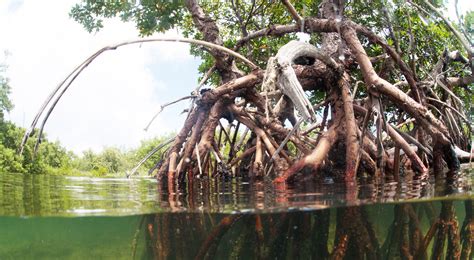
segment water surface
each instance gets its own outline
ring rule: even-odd
[[[472,248],[474,241],[473,193],[472,188],[473,176],[472,170],[463,172],[458,178],[447,181],[434,179],[411,181],[401,185],[395,182],[379,183],[366,183],[349,188],[330,182],[319,184],[306,182],[298,185],[275,186],[269,182],[244,182],[237,180],[223,183],[218,181],[197,181],[187,187],[174,190],[160,185],[153,179],[139,178],[135,179],[113,178],[69,177],[41,175],[0,174],[0,259],[238,259],[408,259],[451,258],[472,259]]]
[[[366,183],[347,188],[344,184],[332,183],[318,183],[306,182],[294,185],[274,185],[270,182],[245,182],[238,180],[223,182],[216,180],[197,180],[187,187],[173,190],[159,185],[154,178],[137,178],[133,179],[119,178],[69,177],[45,175],[0,174],[0,216],[123,216],[162,212],[172,212],[239,213],[251,212],[266,213],[294,210],[309,210],[333,207],[404,201],[425,200],[436,200],[448,197],[456,199],[469,198],[474,194],[472,187],[474,176],[474,170],[461,172],[456,179],[450,180],[441,179],[415,180],[407,181],[402,184],[395,182],[377,183]]]

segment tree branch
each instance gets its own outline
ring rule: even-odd
[[[293,5],[287,0],[283,0],[281,1],[283,4],[288,10],[291,15],[295,21],[300,25],[303,20],[303,19],[297,12]]]
[[[445,24],[448,28],[455,36],[460,42],[463,46],[467,52],[469,57],[472,58],[474,54],[473,50],[469,43],[460,32],[456,29],[454,27],[444,16],[439,10],[426,0],[423,0],[423,2],[432,12],[436,13],[438,17],[442,19]],[[419,9],[423,9],[420,6],[410,1],[410,5],[411,4]]]

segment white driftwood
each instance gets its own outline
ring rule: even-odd
[[[289,43],[280,48],[276,56],[272,57],[268,60],[267,67],[262,86],[263,90],[267,92],[274,91],[278,87],[282,93],[289,97],[298,111],[304,119],[313,122],[316,120],[316,115],[312,106],[305,94],[301,85],[298,80],[292,67],[294,60],[300,57],[311,57],[321,61],[331,68],[338,69],[337,63],[331,58],[325,55],[312,45],[308,43],[297,41],[290,41]],[[268,111],[268,96],[266,107]]]

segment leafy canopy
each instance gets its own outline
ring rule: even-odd
[[[422,1],[414,1],[423,11],[411,4],[401,0],[391,1],[381,0],[368,3],[364,1],[346,1],[345,16],[358,23],[365,26],[382,37],[400,53],[402,57],[412,68],[419,79],[427,79],[429,73],[445,51],[464,50],[440,18],[429,10]],[[178,28],[185,37],[203,39],[202,34],[194,25],[191,15],[187,10],[183,1],[146,0],[142,1],[85,1],[76,4],[71,10],[70,16],[85,27],[90,32],[100,30],[103,26],[103,18],[119,17],[125,22],[134,22],[141,36],[146,36],[156,32],[163,32],[171,28]],[[279,24],[289,24],[294,23],[281,1],[246,1],[232,0],[230,1],[198,1],[205,13],[218,25],[224,46],[235,50],[237,41],[252,32]],[[238,51],[264,69],[268,58],[274,55],[280,47],[296,36],[292,33],[279,37],[263,37],[252,40],[240,47]],[[321,1],[302,0],[292,2],[300,15],[317,17]],[[191,54],[201,58],[202,62],[199,67],[199,72],[203,74],[214,64],[214,60],[210,54],[202,48],[192,45]],[[470,12],[461,18],[463,24],[456,24],[472,35],[474,23],[474,12]],[[383,53],[382,47],[372,44],[366,39],[362,39],[367,52],[372,57]],[[385,76],[390,82],[397,82],[404,79],[399,72],[395,71]],[[457,88],[453,91],[464,100],[466,105],[470,103],[469,95],[461,88]],[[464,76],[468,74],[462,66],[451,72],[451,76]],[[325,97],[320,93],[312,93],[311,101],[320,102]],[[362,80],[362,76],[356,69],[351,75],[355,83]],[[212,85],[218,85],[220,81],[216,71],[210,79]],[[311,43],[318,45],[320,41],[319,34],[312,34]],[[438,8],[444,8],[444,0],[430,1]],[[387,64],[374,64],[378,71]],[[364,90],[359,93],[364,96]],[[239,67],[245,71],[246,67]]]
[[[0,63],[0,120],[3,121],[4,119],[4,113],[6,112],[10,112],[13,108],[13,104],[10,99],[9,96],[11,89],[8,78],[6,77],[6,73],[7,65],[3,64]]]
[[[395,32],[396,39],[400,44],[401,52],[406,56],[410,55],[410,47],[409,32],[416,41],[414,53],[419,60],[419,65],[424,66],[435,63],[445,48],[452,49],[458,49],[459,45],[441,20],[434,15],[427,15],[404,1],[372,1],[370,6],[363,1],[349,1],[346,6],[345,15],[356,22],[364,25],[386,38],[389,42],[394,43],[386,29],[391,26]],[[134,22],[141,36],[146,36],[156,32],[163,32],[172,28],[179,28],[184,36],[198,39],[202,39],[202,35],[194,26],[191,15],[186,9],[183,1],[168,1],[156,0],[134,1],[90,1],[86,0],[75,5],[71,10],[70,15],[73,19],[82,24],[87,31],[91,32],[100,30],[103,26],[103,19],[114,17],[120,17],[123,21]],[[198,1],[205,13],[217,23],[220,29],[220,35],[226,47],[233,48],[238,40],[251,32],[266,28],[272,25],[294,23],[283,5],[278,1]],[[266,63],[269,56],[274,54],[280,46],[296,35],[292,34],[282,38],[271,37],[265,37],[254,40],[242,47],[241,52],[262,66]],[[303,0],[292,3],[302,16],[317,16],[320,1]],[[204,59],[200,71],[203,72],[212,65],[212,60],[209,54],[200,48],[194,47],[191,53]],[[464,18],[466,28],[472,33],[474,12],[470,12]],[[375,46],[371,54],[375,55],[382,51]],[[442,7],[442,1],[436,1],[435,6]],[[313,37],[313,43],[317,43],[319,37]],[[418,4],[423,7],[423,2]]]

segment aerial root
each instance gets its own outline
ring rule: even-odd
[[[43,115],[38,137],[37,150],[46,121],[60,99],[80,73],[102,53],[127,45],[159,41],[187,42],[207,47],[216,60],[192,94],[161,106],[159,112],[167,106],[186,99],[192,100],[185,123],[170,146],[157,172],[158,177],[173,185],[188,178],[222,176],[239,176],[239,172],[250,171],[253,177],[269,176],[277,183],[285,182],[305,168],[312,170],[314,174],[334,168],[343,173],[336,177],[353,184],[359,174],[366,173],[377,178],[391,175],[399,179],[399,168],[410,165],[417,173],[425,174],[431,166],[438,172],[442,172],[446,165],[453,172],[459,169],[459,158],[468,158],[462,151],[468,149],[472,130],[463,109],[462,101],[452,91],[453,84],[465,84],[473,80],[472,75],[457,80],[449,78],[445,69],[449,62],[463,62],[466,66],[468,60],[455,53],[445,52],[433,72],[429,73],[430,80],[418,81],[413,71],[402,59],[397,51],[368,29],[349,20],[305,18],[298,15],[288,1],[283,2],[297,22],[297,26],[281,26],[252,33],[237,43],[236,50],[250,39],[271,34],[279,35],[301,29],[311,32],[332,33],[344,41],[347,54],[352,56],[351,61],[340,59],[336,60],[323,48],[319,48],[307,43],[292,41],[282,46],[276,55],[268,60],[266,70],[262,70],[241,54],[214,43],[188,39],[141,39],[104,47],[92,55],[77,67],[53,91],[39,110],[22,141],[21,151]],[[373,63],[378,61],[368,56],[358,37],[358,32],[387,52],[383,59],[392,59],[407,81],[394,84],[389,82],[375,72]],[[215,70],[221,77],[223,84],[202,93],[198,91]],[[224,56],[238,59],[248,66],[251,72],[246,75],[231,69],[236,67],[231,58],[224,63]],[[307,90],[325,92],[326,96],[318,101],[319,105],[313,106],[306,95]],[[364,81],[351,82],[351,74],[356,62]],[[394,114],[389,123],[384,115],[389,111],[386,107],[403,111]],[[300,58],[312,58],[315,64],[297,65],[296,60]],[[367,98],[357,98],[361,87],[365,85]],[[411,88],[407,94],[401,90],[402,84]],[[206,19],[198,13],[194,13],[193,19]],[[339,148],[343,148],[344,152],[334,152]],[[320,121],[316,112],[322,112]],[[243,134],[240,125],[246,126]],[[404,165],[404,157],[410,162]],[[312,123],[308,128],[305,121]],[[295,108],[300,117],[295,114]]]
[[[449,141],[449,132],[460,133],[459,119],[466,121],[456,103],[446,104],[433,97],[428,100],[444,108],[449,129],[418,101],[425,96],[417,88],[411,97],[377,75],[356,34],[360,32],[385,48],[390,57],[396,61],[411,88],[415,87],[411,70],[393,50],[377,41],[377,37],[351,23],[341,26],[341,37],[345,40],[360,66],[365,82],[369,89],[369,98],[354,101],[355,93],[351,93],[350,76],[341,70],[341,66],[318,50],[296,42],[291,42],[281,49],[275,57],[270,58],[266,72],[256,70],[250,74],[231,80],[216,88],[208,91],[196,100],[192,111],[183,129],[171,149],[166,163],[160,168],[159,175],[171,177],[176,172],[191,172],[193,177],[198,172],[212,172],[212,175],[237,176],[241,170],[249,171],[254,178],[269,174],[276,183],[286,182],[306,167],[316,173],[324,167],[334,167],[338,158],[330,157],[335,144],[343,143],[345,159],[343,178],[347,183],[352,183],[361,171],[375,177],[391,176],[399,180],[399,168],[407,165],[402,158],[407,157],[412,168],[423,176],[428,172],[427,163],[433,162],[435,169],[442,169],[445,162],[450,169],[457,169],[457,154]],[[302,89],[295,73],[287,63],[302,53],[312,56],[334,72],[331,86],[326,89],[327,93],[325,100],[313,108],[308,106],[308,101],[300,92],[292,90]],[[415,137],[401,130],[386,121],[380,96],[384,96],[395,105],[402,109],[422,127],[415,132]],[[313,123],[307,130],[298,131],[299,123],[292,112],[295,107],[304,118],[314,120],[314,110],[324,106],[321,121]],[[209,115],[193,121],[191,115],[198,110],[208,111]],[[244,125],[251,136],[237,138],[240,132],[237,126]],[[383,132],[387,134],[395,150],[388,148]],[[291,122],[293,129],[285,128],[285,119]],[[200,163],[196,164],[196,146],[199,151]],[[375,136],[369,129],[372,123],[376,128]],[[255,89],[262,82],[261,94]],[[425,131],[432,138],[427,141],[424,135]],[[223,118],[228,121],[227,128],[223,123]],[[269,108],[271,104],[276,104],[274,109]],[[238,138],[243,146],[236,144]],[[282,92],[275,91],[278,86]],[[403,122],[401,113],[399,123]],[[456,143],[463,141],[459,137]]]

